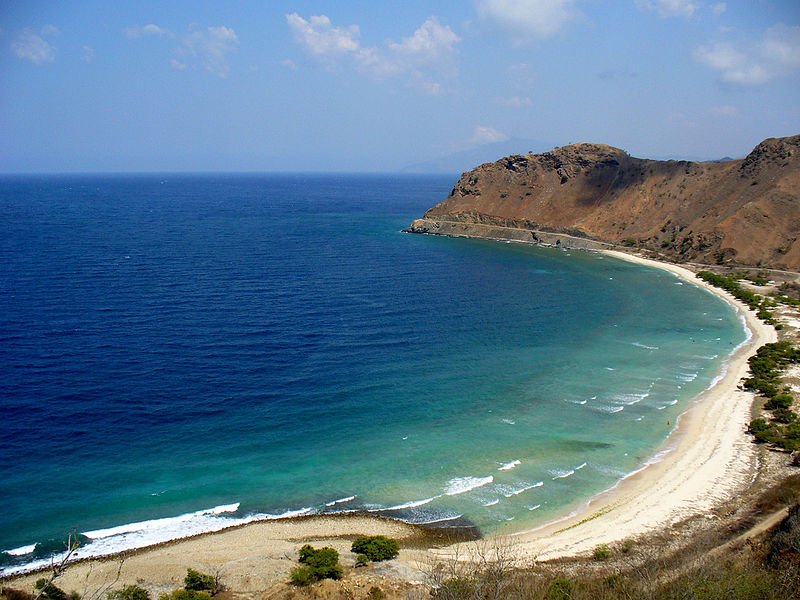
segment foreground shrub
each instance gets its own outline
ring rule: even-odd
[[[307,544],[299,550],[299,561],[302,565],[292,570],[290,574],[291,584],[299,586],[305,586],[325,578],[334,579],[340,579],[343,575],[343,570],[339,563],[339,555],[337,551],[330,547],[316,549]]]
[[[786,393],[778,393],[767,401],[764,408],[768,410],[786,409],[790,408],[794,400],[793,395]]]
[[[380,535],[375,536],[360,536],[353,541],[351,549],[352,552],[365,555],[370,561],[380,561],[392,559],[398,556],[400,549],[399,542],[395,539]]]
[[[547,598],[554,600],[569,600],[572,598],[574,586],[570,579],[559,577],[551,582],[548,591]]]
[[[441,583],[439,587],[431,591],[431,597],[437,600],[458,600],[476,597],[481,597],[477,593],[475,582],[472,578],[457,576],[446,580]]]
[[[143,588],[137,585],[128,585],[119,590],[112,591],[108,593],[108,600],[150,600],[149,592]]]
[[[36,591],[39,598],[50,600],[68,600],[68,595],[61,589],[46,579],[42,578],[36,581],[34,588]]]
[[[611,551],[609,547],[605,544],[600,545],[596,546],[593,552],[593,556],[595,560],[599,560],[601,561],[609,559],[611,556]]]
[[[290,573],[290,584],[301,587],[310,585],[318,580],[311,568],[307,566],[294,567]]]
[[[358,554],[356,557],[355,567],[362,567],[367,565],[370,561],[369,557],[363,554]]]
[[[193,569],[189,568],[184,580],[184,587],[186,590],[201,591],[209,591],[213,595],[215,594],[218,588],[218,581],[214,576],[202,573]]]
[[[210,596],[208,593],[194,590],[179,589],[169,593],[164,593],[159,596],[158,600],[210,600]]]
[[[33,600],[34,596],[26,591],[13,588],[3,587],[0,590],[0,596],[5,600]]]

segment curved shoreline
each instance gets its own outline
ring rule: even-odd
[[[506,536],[513,543],[517,557],[541,560],[571,556],[591,551],[595,547],[668,527],[692,515],[705,514],[749,485],[756,470],[756,447],[745,434],[755,394],[739,389],[738,384],[748,371],[748,359],[760,345],[778,340],[775,329],[761,322],[748,307],[727,293],[697,278],[693,272],[686,268],[617,251],[604,250],[603,253],[620,259],[666,270],[691,283],[715,294],[733,306],[742,317],[751,336],[726,359],[720,379],[697,397],[681,415],[672,433],[657,450],[653,457],[661,456],[660,460],[651,460],[607,490],[593,497],[572,514],[534,529]]]
[[[544,560],[589,552],[597,546],[662,529],[691,515],[704,514],[749,485],[756,467],[756,449],[744,432],[750,418],[753,394],[738,389],[738,383],[748,370],[747,360],[760,345],[778,339],[774,329],[760,322],[748,308],[724,292],[696,278],[688,269],[615,251],[603,251],[611,256],[670,271],[678,276],[723,298],[741,314],[752,336],[727,357],[720,380],[695,399],[681,415],[673,432],[654,454],[654,458],[611,488],[591,498],[576,512],[531,530],[499,537],[509,541],[515,558],[522,560]],[[143,578],[165,587],[179,585],[187,567],[221,571],[236,589],[261,589],[285,578],[298,547],[308,540],[336,546],[345,558],[350,553],[347,538],[362,533],[380,533],[406,539],[419,537],[421,528],[378,516],[332,514],[244,524],[221,531],[202,534],[124,553],[127,577]],[[94,578],[115,569],[120,556],[88,558],[72,566],[60,581],[67,590],[73,578],[77,586],[90,572]],[[430,553],[414,550],[402,552],[397,575],[406,580],[422,580],[418,567]],[[10,577],[22,585],[35,576],[28,574]],[[432,552],[437,556],[452,554],[452,546]],[[257,568],[262,574],[255,578],[247,574]]]

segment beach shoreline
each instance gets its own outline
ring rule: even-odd
[[[715,384],[693,400],[666,441],[646,464],[609,489],[595,496],[571,514],[531,530],[500,536],[521,563],[586,554],[597,546],[662,530],[688,517],[707,513],[748,486],[755,478],[757,450],[745,432],[754,397],[737,386],[748,370],[747,360],[759,346],[777,339],[775,329],[760,322],[752,311],[726,293],[700,280],[687,268],[616,251],[602,251],[607,255],[672,272],[680,278],[719,296],[736,308],[752,335],[726,360],[724,373]],[[124,557],[119,585],[145,580],[156,590],[167,591],[179,586],[188,567],[219,573],[233,590],[259,591],[286,580],[302,543],[336,546],[345,561],[351,560],[348,541],[359,534],[384,534],[406,541],[421,537],[420,527],[376,516],[331,514],[265,522],[260,521],[127,552],[120,556],[87,559],[69,567],[58,583],[67,590],[77,590],[91,580],[109,579]],[[424,543],[402,552],[399,560],[386,569],[386,576],[420,584],[424,580],[424,562],[453,556],[468,557],[471,541],[427,550]],[[8,577],[15,587],[28,587],[41,573]]]
[[[761,322],[748,307],[728,293],[697,278],[691,270],[676,264],[657,261],[621,251],[603,250],[602,254],[667,271],[696,286],[705,289],[726,301],[741,315],[751,336],[726,359],[718,381],[693,400],[690,405],[680,416],[671,434],[643,466],[625,477],[611,488],[594,496],[571,514],[531,530],[505,536],[512,544],[519,559],[545,560],[573,556],[593,551],[595,547],[662,530],[691,516],[709,514],[713,509],[742,491],[755,479],[757,468],[757,449],[746,432],[755,395],[738,387],[739,383],[748,373],[748,359],[760,346],[778,340],[775,328]]]

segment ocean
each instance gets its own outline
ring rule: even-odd
[[[402,229],[449,193],[456,176],[366,175],[158,175],[0,177],[0,375],[0,551],[6,573],[37,562],[33,546],[77,531],[91,538],[82,554],[102,554],[259,519],[326,512],[368,511],[417,523],[472,524],[486,535],[526,529],[566,514],[653,459],[689,402],[720,376],[726,356],[747,337],[741,317],[721,299],[664,271],[594,254],[488,241],[403,234]]]

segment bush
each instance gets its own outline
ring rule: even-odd
[[[437,600],[457,600],[476,597],[476,589],[475,582],[471,579],[464,577],[453,577],[443,581],[439,587],[431,591],[431,597]]]
[[[793,396],[791,394],[783,393],[779,393],[769,399],[766,403],[764,408],[768,410],[785,409],[790,408],[794,400]]]
[[[356,557],[355,567],[362,567],[367,565],[370,561],[369,557],[367,555],[363,554],[358,554]]]
[[[290,574],[290,584],[301,587],[310,585],[318,580],[310,566],[303,565],[293,568]]]
[[[292,570],[290,577],[292,584],[300,586],[308,585],[322,579],[340,579],[343,575],[343,570],[339,563],[339,553],[331,547],[324,547],[318,550],[307,544],[299,550],[299,562],[303,565]]]
[[[788,424],[792,423],[797,420],[797,416],[794,412],[787,408],[780,408],[773,411],[773,420],[778,423],[784,424]]]
[[[26,591],[13,588],[1,587],[0,590],[0,596],[6,600],[33,600],[34,596],[30,593]]]
[[[150,600],[149,592],[143,588],[137,585],[128,585],[119,590],[112,591],[108,593],[108,600]]]
[[[212,596],[216,592],[217,586],[217,582],[212,575],[205,574],[190,568],[188,568],[184,581],[184,587],[186,590],[201,591],[210,591]]]
[[[609,547],[605,543],[600,545],[596,546],[593,552],[593,559],[602,561],[610,558],[612,553]]]
[[[352,542],[351,552],[366,555],[370,561],[380,561],[392,559],[398,556],[400,549],[399,542],[395,539],[380,535],[374,536],[361,536]]]
[[[159,596],[158,600],[210,600],[210,596],[208,593],[194,590],[179,589],[169,593],[164,593]]]
[[[34,586],[35,589],[40,598],[51,600],[68,600],[67,593],[46,579],[42,578],[37,580]]]
[[[553,600],[569,600],[572,598],[574,585],[573,585],[572,581],[566,578],[561,577],[552,581],[548,590],[547,598]]]

